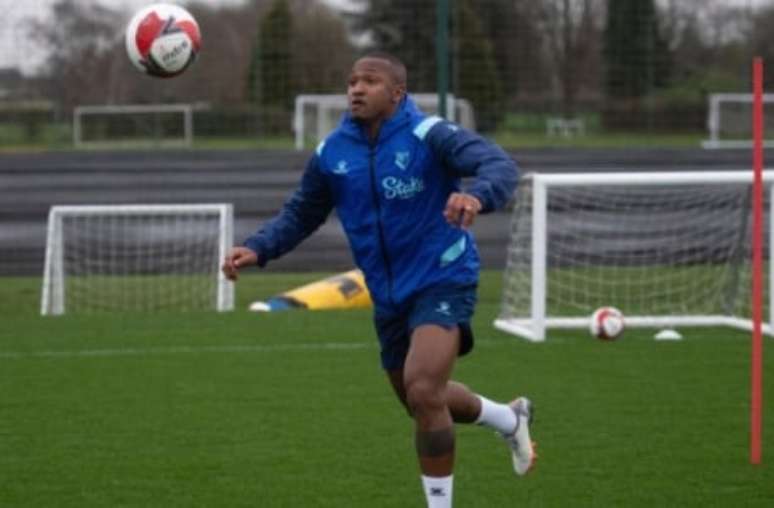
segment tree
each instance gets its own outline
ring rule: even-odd
[[[545,0],[537,5],[537,11],[533,17],[537,21],[546,44],[547,51],[552,64],[550,67],[562,101],[562,115],[568,118],[576,115],[576,104],[578,93],[585,84],[593,81],[599,68],[595,60],[599,30],[595,20],[599,18],[600,2],[596,0]]]
[[[252,56],[252,45],[261,3],[254,0],[249,5],[213,5],[217,2],[201,1],[187,4],[187,7],[197,20],[201,29],[203,40],[203,47],[195,63],[182,75],[162,84],[165,89],[175,96],[177,101],[203,101],[212,104],[242,104],[246,98],[245,83],[248,69]]]
[[[353,27],[356,32],[367,35],[370,40],[367,48],[390,52],[400,58],[407,66],[409,73],[409,89],[418,92],[434,92],[436,88],[435,37],[436,29],[435,2],[417,2],[413,0],[359,0],[361,8],[351,14],[354,20]]]
[[[252,104],[256,104],[261,102],[261,82],[260,69],[261,57],[260,53],[261,41],[261,37],[262,33],[260,27],[255,33],[254,41],[251,50],[251,55],[247,74],[246,91],[246,101]]]
[[[725,0],[668,0],[661,5],[660,18],[662,33],[669,46],[673,64],[669,89],[663,92],[670,97],[685,102],[706,103],[706,94],[716,92],[735,92],[746,88],[751,51],[750,47],[754,39],[753,20],[750,12],[738,6],[729,5]]]
[[[485,33],[491,41],[497,69],[501,79],[504,97],[513,97],[521,94],[525,95],[544,92],[550,85],[550,67],[544,55],[544,37],[537,21],[537,7],[541,4],[532,0],[472,0],[472,5]]]
[[[250,91],[250,98],[256,99],[256,88],[254,84],[257,78],[260,83],[260,104],[288,109],[292,104],[294,94],[292,73],[293,63],[292,47],[293,27],[292,17],[287,0],[275,0],[266,16],[261,20],[259,29],[257,46],[254,50],[253,66],[257,65],[257,69],[251,67],[248,80],[251,84]]]
[[[459,5],[457,29],[453,36],[457,53],[456,58],[458,69],[458,82],[455,88],[460,96],[470,100],[476,112],[477,127],[481,130],[490,130],[496,127],[503,114],[503,88],[496,64],[492,43],[485,35],[481,21],[477,16],[471,0],[462,0]]]
[[[761,8],[753,16],[753,27],[751,37],[753,54],[761,57],[765,60],[766,64],[764,68],[764,80],[768,87],[772,83],[774,83],[774,50],[771,43],[771,34],[774,29],[774,7],[769,5]],[[742,66],[736,66],[738,70],[737,75],[749,76],[752,55],[748,54],[746,61],[742,61]]]
[[[403,60],[409,70],[409,90],[417,92],[436,92],[436,11],[434,3],[408,0],[365,0],[367,7],[353,17],[355,30],[368,35],[371,42],[369,48],[391,52]],[[462,0],[453,4],[456,8],[453,14],[455,21],[450,34],[450,49],[454,58],[452,88],[456,95],[472,101],[477,114],[478,126],[483,129],[493,128],[502,115],[504,94],[493,45],[486,28],[482,23],[478,0]]]
[[[48,79],[50,84],[48,94],[63,110],[68,111],[78,104],[106,102],[119,82],[118,75],[120,64],[111,50],[115,43],[117,33],[123,33],[120,12],[106,8],[93,1],[77,0],[59,0],[52,5],[51,21],[34,21],[29,25],[30,32],[36,41],[49,54],[39,72]]]
[[[295,93],[344,93],[347,78],[356,55],[356,50],[349,41],[347,28],[342,18],[323,5],[309,5],[306,1],[292,8],[294,19],[294,30],[292,46],[294,83],[296,87]]]
[[[607,0],[607,19],[604,36],[604,54],[606,65],[605,89],[609,97],[618,98],[640,98],[651,92],[655,88],[666,85],[670,70],[670,56],[666,42],[660,34],[654,0]]]

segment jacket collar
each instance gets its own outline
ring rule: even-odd
[[[406,93],[392,116],[383,122],[380,129],[376,143],[379,144],[390,137],[406,125],[411,123],[412,119],[422,114],[416,104],[410,96]],[[345,134],[364,142],[369,143],[369,139],[362,125],[352,117],[348,110],[343,117],[339,128]]]

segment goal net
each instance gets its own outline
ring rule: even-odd
[[[233,240],[233,213],[231,204],[204,204],[200,205],[178,205],[54,206],[49,213],[45,262],[41,303],[41,314],[87,313],[179,310],[190,311],[213,309],[224,311],[233,309],[233,284],[224,277],[220,270],[221,261]]]
[[[615,306],[624,313],[627,327],[728,326],[751,329],[751,171],[723,172],[540,174],[528,175],[521,184],[513,214],[501,309],[495,327],[533,341],[545,341],[546,329],[588,328],[590,316],[600,306]],[[770,208],[765,210],[764,259],[768,259],[772,235]],[[765,172],[766,201],[770,205],[774,173]],[[769,323],[764,325],[764,333],[771,334],[771,314],[765,314]],[[767,288],[764,306],[767,312],[772,312]],[[769,274],[765,276],[764,288],[768,286]]]
[[[143,146],[166,147],[191,147],[193,143],[194,129],[193,116],[194,106],[190,104],[146,104],[142,105],[108,105],[78,106],[73,111],[73,141],[76,148],[105,147],[139,147]]]
[[[294,109],[293,126],[295,137],[295,148],[302,151],[306,142],[310,140],[315,144],[323,140],[336,126],[348,107],[347,96],[343,94],[308,94],[296,96]],[[452,94],[448,94],[447,99],[448,120],[455,122],[468,129],[475,130],[475,121],[473,108],[470,102],[462,98],[457,98]],[[431,93],[427,94],[409,94],[423,112],[430,114],[437,114],[438,104],[438,94]]]
[[[701,144],[706,149],[739,148],[751,148],[753,144],[752,126],[753,122],[753,94],[734,93],[736,94],[724,93],[726,94],[710,94],[708,101],[708,110],[707,125],[710,138]],[[764,132],[774,133],[774,94],[763,94],[764,119],[765,123]],[[774,146],[774,139],[770,133],[769,138],[764,140],[764,145],[768,147]]]

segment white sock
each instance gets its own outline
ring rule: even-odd
[[[423,475],[421,476],[428,508],[452,508],[452,503],[453,475],[442,477],[430,477]]]
[[[482,396],[477,395],[481,402],[481,412],[474,423],[487,426],[494,429],[503,434],[509,434],[513,432],[517,424],[516,416],[513,411],[508,405],[492,401]]]

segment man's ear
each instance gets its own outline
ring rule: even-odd
[[[396,87],[393,93],[392,98],[392,102],[396,104],[399,103],[402,98],[406,93],[406,87],[401,85]]]

